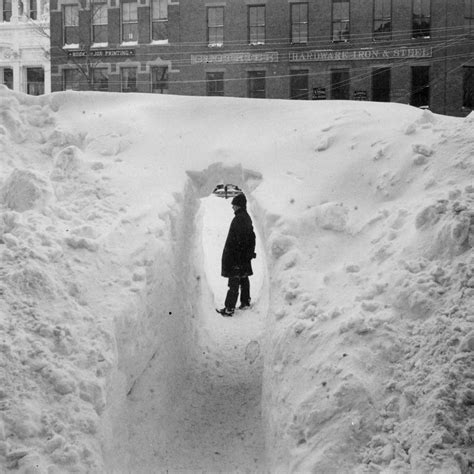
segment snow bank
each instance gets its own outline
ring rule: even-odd
[[[223,335],[227,349],[235,347],[236,365],[252,374],[252,401],[241,399],[242,406],[258,414],[258,366],[264,361],[262,406],[266,455],[265,471],[274,472],[471,472],[473,464],[473,383],[469,373],[473,361],[474,211],[472,119],[446,118],[402,105],[345,102],[307,103],[66,92],[33,99],[0,87],[0,295],[0,367],[3,383],[0,392],[0,466],[17,473],[119,472],[122,466],[153,465],[155,447],[183,446],[166,428],[180,425],[162,407],[184,408],[179,395],[183,393],[195,404],[191,391],[183,392],[198,352],[208,367],[197,390],[214,402],[206,385],[227,376],[218,363],[223,351],[215,338]],[[268,303],[257,308],[266,325],[263,339],[234,338],[239,325],[250,334],[254,329],[252,318],[214,321],[207,309],[214,304],[203,281],[203,259],[195,252],[200,202],[221,181],[240,185],[248,195],[268,269]],[[142,412],[139,425],[131,423],[129,415],[141,411],[137,389],[149,391],[161,418]],[[211,459],[197,459],[187,469],[227,467],[214,452]],[[179,431],[200,449],[201,440],[214,441],[211,435]],[[222,383],[222,397],[228,397],[241,381],[236,375],[231,384]],[[239,433],[259,431],[243,413]],[[149,434],[157,444],[126,444]],[[166,459],[176,461],[185,454],[171,451]],[[224,423],[219,434],[231,431]],[[184,426],[192,431],[193,419]]]

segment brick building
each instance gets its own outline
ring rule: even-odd
[[[299,99],[311,100],[348,99],[396,102],[431,108],[434,112],[462,116],[472,111],[474,100],[474,0],[245,0],[80,0],[51,0],[52,90],[92,88],[113,91],[164,92],[176,94]]]

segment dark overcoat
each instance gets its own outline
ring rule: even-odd
[[[255,235],[251,218],[245,208],[238,208],[235,212],[235,216],[232,220],[224,247],[222,258],[222,266],[221,275],[228,278],[240,276],[238,277],[248,276],[253,274],[251,261],[255,256]]]

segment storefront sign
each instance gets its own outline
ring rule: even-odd
[[[352,50],[343,51],[339,50],[315,50],[296,52],[289,52],[289,62],[306,61],[340,61],[367,60],[382,59],[380,60],[393,59],[422,58],[432,57],[432,48],[426,47],[421,47],[417,48],[376,49]]]
[[[278,62],[278,52],[263,52],[259,53],[231,53],[215,54],[191,55],[191,64],[207,64],[205,63],[222,64],[247,63],[261,63]]]
[[[77,51],[68,51],[68,58],[96,57],[121,57],[125,56],[128,57],[135,56],[135,49],[107,49],[105,50],[93,50],[87,51],[81,50]]]

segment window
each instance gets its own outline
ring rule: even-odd
[[[207,10],[208,38],[208,46],[222,46],[224,39],[224,7],[209,7]]]
[[[137,72],[136,68],[133,67],[129,68],[121,68],[121,92],[137,92]]]
[[[6,22],[10,22],[12,14],[12,0],[3,0],[2,17],[2,21]]]
[[[2,68],[4,69],[0,69],[0,75],[1,83],[10,89],[13,89],[13,69],[9,68]]]
[[[410,105],[418,107],[429,107],[430,97],[430,89],[429,66],[415,66],[411,68],[412,74],[412,79]]]
[[[248,14],[249,22],[249,43],[252,45],[261,45],[265,44],[265,6],[249,6]]]
[[[294,3],[290,5],[291,27],[291,43],[295,44],[308,43],[308,3]]]
[[[332,42],[345,42],[349,40],[350,14],[350,4],[348,0],[333,0],[332,5]]]
[[[77,5],[65,5],[63,10],[64,22],[63,20],[64,28],[64,44],[69,45],[73,44],[78,45],[79,43],[79,9]]]
[[[290,99],[301,100],[308,100],[308,70],[294,70],[290,72]]]
[[[152,0],[152,40],[157,41],[164,40],[168,39],[168,0]]]
[[[91,10],[92,19],[91,17],[92,29],[92,43],[108,43],[108,14],[107,3],[97,2],[93,2],[91,5]]]
[[[37,4],[37,0],[30,0],[29,3],[29,15],[28,15],[30,19],[35,20],[38,18]]]
[[[44,70],[41,68],[27,68],[27,94],[31,95],[35,95],[35,96],[44,94]]]
[[[157,93],[164,94],[168,93],[168,86],[169,82],[168,67],[166,66],[151,67],[152,79],[152,93]]]
[[[249,71],[248,74],[248,96],[251,98],[265,98],[265,71]]]
[[[386,67],[379,68],[374,68],[372,72],[372,100],[380,102],[390,102],[391,77],[391,73],[390,68]]]
[[[350,86],[349,69],[335,69],[331,71],[331,99],[336,100],[350,100]]]
[[[374,11],[373,36],[374,40],[391,39],[391,0],[374,0]]]
[[[430,37],[430,25],[431,21],[430,14],[430,6],[431,0],[413,0],[412,30],[412,34],[413,38],[422,37]]]
[[[80,89],[80,74],[79,70],[75,69],[66,69],[64,70],[63,71],[63,90],[76,90],[76,91]]]
[[[465,12],[464,14],[466,31],[467,33],[472,34],[474,33],[474,0],[464,0],[464,4]]]
[[[474,66],[464,66],[463,69],[463,107],[471,109],[474,109]]]
[[[93,90],[100,91],[108,91],[108,82],[109,78],[108,69],[104,67],[94,68],[92,71],[92,82]]]
[[[224,72],[207,72],[206,75],[206,96],[224,96]]]
[[[132,0],[124,0],[121,2],[122,16],[122,42],[134,42],[138,41],[138,23],[137,2]]]

